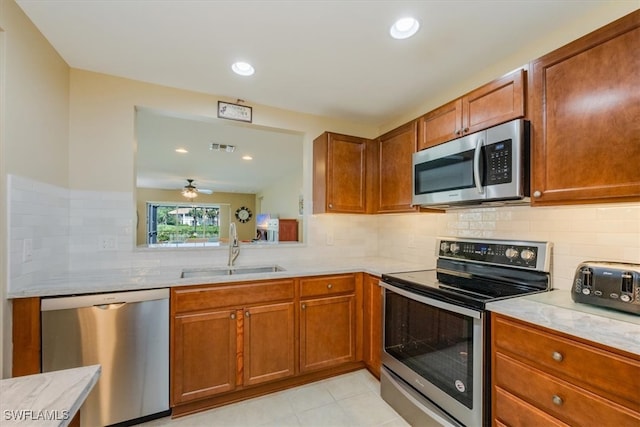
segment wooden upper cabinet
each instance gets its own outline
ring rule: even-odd
[[[412,179],[412,156],[417,148],[417,119],[381,136],[376,140],[377,168],[377,174],[375,178],[376,196],[377,204],[376,213],[408,212],[417,210],[412,205],[413,184]]]
[[[418,151],[426,148],[514,119],[525,116],[525,71],[520,69],[493,81],[469,93],[426,114],[419,119]]]
[[[313,179],[313,213],[367,213],[367,163],[368,147],[372,140],[347,135],[325,132],[314,140]]]
[[[456,138],[461,136],[462,120],[462,99],[456,99],[456,100],[446,104],[426,114],[418,119],[419,133],[418,150],[422,150]]]
[[[532,200],[534,205],[640,200],[640,84],[640,56],[637,51],[640,44],[640,11],[637,11],[532,62],[530,79],[531,95],[530,101],[532,126]]]

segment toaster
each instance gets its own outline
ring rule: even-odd
[[[571,294],[573,301],[598,306],[605,307],[640,315],[640,264],[610,262],[588,261],[580,264],[576,270]]]

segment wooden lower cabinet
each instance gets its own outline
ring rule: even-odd
[[[382,314],[383,288],[379,285],[380,277],[367,274],[365,274],[363,291],[364,339],[363,359],[369,371],[379,378],[380,376],[382,345],[382,335],[383,331]]]
[[[244,312],[243,351],[243,381],[244,385],[254,385],[295,375],[295,362],[294,353],[295,349],[294,330],[294,302],[292,302],[247,308]]]
[[[362,368],[362,332],[363,328],[362,299],[363,273],[345,274],[289,279],[177,287],[171,290],[171,401],[174,417],[180,416]]]
[[[299,307],[300,329],[300,372],[303,373],[338,366],[351,362],[361,361],[363,352],[363,327],[362,292],[364,274],[360,273],[345,274],[310,277],[300,279],[300,303]]]
[[[514,426],[565,425],[601,425],[634,426],[640,425],[640,381],[640,357],[507,317],[493,313],[491,317],[492,323],[492,396],[494,425]]]
[[[302,301],[300,307],[300,368],[301,372],[331,367],[343,363],[355,360],[355,341],[356,299],[354,295],[348,295]]]
[[[233,390],[236,385],[236,358],[237,328],[236,309],[182,315],[178,316],[174,319],[173,335],[174,351],[172,375],[173,401],[177,403],[198,399]]]

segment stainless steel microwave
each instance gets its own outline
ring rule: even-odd
[[[428,207],[460,207],[485,203],[500,203],[528,202],[530,193],[530,123],[523,119],[517,119],[506,123],[419,151],[413,154],[413,204]]]

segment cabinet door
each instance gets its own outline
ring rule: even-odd
[[[300,307],[300,371],[305,372],[329,367],[356,360],[356,299],[354,295],[342,296],[302,301]]]
[[[412,121],[378,138],[377,143],[378,160],[377,187],[377,213],[406,212],[417,210],[412,205],[413,184],[412,179],[412,156],[417,150],[417,121]]]
[[[640,57],[637,51],[640,44],[640,12],[637,11],[545,56],[532,63],[532,92],[531,101],[533,140],[532,179],[533,205],[634,200],[640,199],[640,87]]]
[[[426,114],[419,119],[418,142],[418,150],[422,150],[456,138],[462,136],[462,99],[456,99],[456,100],[442,106]]]
[[[325,133],[314,140],[314,204],[313,209],[314,213],[332,212],[349,213],[367,213],[366,196],[367,188],[366,184],[367,168],[366,164],[367,154],[367,146],[370,140],[350,136],[331,133]]]
[[[524,70],[518,70],[483,86],[469,93],[462,98],[463,118],[463,125],[462,130],[463,134],[476,132],[513,119],[524,117],[525,109]]]
[[[173,404],[186,402],[232,390],[236,387],[236,338],[237,334],[235,310],[222,310],[211,312],[181,315],[174,317],[172,351],[173,356],[172,370]]]
[[[244,331],[243,335],[244,345],[244,385],[253,385],[294,375],[295,371],[294,356],[295,345],[294,338],[294,307],[293,302],[248,308],[244,310]]]
[[[380,278],[376,276],[366,275],[366,279],[364,287],[364,361],[370,371],[379,378],[380,374],[382,343],[382,289],[379,284]]]

